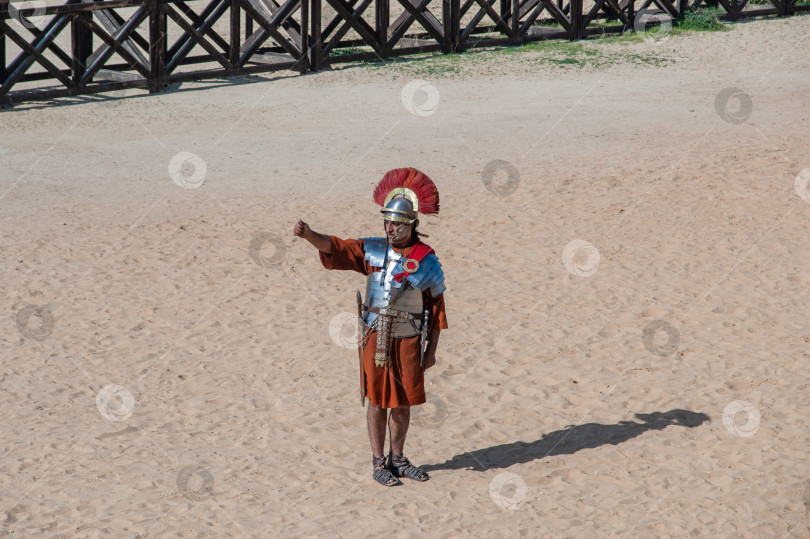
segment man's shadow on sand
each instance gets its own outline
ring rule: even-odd
[[[531,442],[516,442],[494,446],[457,455],[444,463],[420,466],[424,471],[469,469],[477,471],[483,471],[495,468],[505,468],[515,464],[524,463],[550,456],[574,453],[583,449],[593,448],[608,444],[617,445],[651,430],[661,430],[671,425],[684,426],[690,428],[698,426],[710,419],[708,415],[681,409],[674,409],[667,412],[654,412],[650,414],[636,414],[636,418],[642,422],[621,421],[617,424],[607,424],[589,423],[581,425],[574,425],[544,435],[538,440]]]

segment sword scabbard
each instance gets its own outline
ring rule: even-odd
[[[363,358],[364,354],[366,331],[365,324],[363,318],[363,305],[361,292],[357,291],[358,326],[358,348],[359,362],[360,386],[361,406],[365,406],[366,390],[366,384],[364,372],[364,362]]]

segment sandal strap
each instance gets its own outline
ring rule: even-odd
[[[394,486],[402,484],[396,476],[385,466],[381,466],[379,467],[375,467],[373,474],[374,479],[379,483],[384,486]]]
[[[397,477],[405,477],[419,481],[426,481],[429,479],[429,475],[423,470],[413,465],[406,457],[402,456],[395,458],[391,453],[390,464],[394,472]]]

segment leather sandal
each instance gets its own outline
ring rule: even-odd
[[[422,482],[426,481],[430,479],[429,475],[423,470],[413,465],[407,458],[402,455],[394,456],[393,453],[389,453],[387,468],[397,477],[407,477],[407,478]]]
[[[374,479],[383,486],[393,486],[402,485],[402,483],[386,465],[386,457],[382,457],[378,458],[374,457],[372,459],[374,469],[373,474]]]

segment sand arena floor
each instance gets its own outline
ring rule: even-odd
[[[584,44],[573,56],[556,50],[475,53],[458,59],[348,68],[303,77],[278,73],[252,85],[239,80],[186,84],[158,96],[64,100],[58,105],[28,104],[0,113],[0,230],[3,250],[0,497],[2,537],[263,537],[280,536],[583,537],[606,536],[807,537],[810,533],[809,389],[810,219],[810,17],[736,23],[729,32],[673,35],[662,41]],[[442,334],[437,367],[428,372],[428,403],[414,411],[405,454],[432,473],[431,482],[386,489],[373,482],[363,408],[358,405],[351,319],[362,276],[322,270],[313,249],[289,233],[299,217],[319,231],[346,237],[378,235],[382,226],[370,192],[386,169],[417,166],[438,182],[443,211],[422,223],[446,270],[449,329]]]

